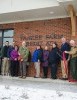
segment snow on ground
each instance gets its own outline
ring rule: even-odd
[[[46,89],[48,90],[44,89],[35,88],[25,87],[18,86],[6,85],[0,85],[0,100],[77,100],[77,93],[67,92],[52,90],[50,90]]]

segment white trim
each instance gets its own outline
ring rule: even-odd
[[[12,21],[0,22],[0,24],[5,24],[12,23],[25,22],[36,21],[43,20],[56,19],[63,18],[67,18],[71,16],[57,16],[59,17],[55,16],[57,17],[53,17],[41,18],[32,19],[26,20],[20,20]]]
[[[67,2],[72,1],[74,0],[56,0],[59,2]]]

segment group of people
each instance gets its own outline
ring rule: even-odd
[[[48,67],[50,67],[51,71],[50,70],[51,74],[51,78],[53,79],[57,79],[57,75],[58,65],[59,65],[61,66],[62,76],[60,79],[64,80],[68,80],[74,82],[76,82],[77,80],[77,49],[76,44],[74,40],[70,40],[70,42],[67,42],[66,38],[62,37],[64,38],[61,38],[61,45],[59,48],[56,42],[53,42],[52,44],[52,48],[50,51],[46,45],[44,49],[41,48],[41,46],[37,46],[36,50],[33,52],[32,60],[34,63],[35,68],[36,72],[36,75],[33,77],[37,78],[40,77],[40,66],[42,66],[43,70],[43,78],[47,78],[48,72]]]
[[[47,46],[45,46],[44,50],[40,47],[42,46],[37,46],[36,50],[33,52],[32,61],[33,63],[34,61],[34,65],[36,70],[36,75],[33,77],[37,78],[40,77],[40,64],[42,66],[43,70],[43,78],[47,78],[48,72],[48,68],[50,65],[51,71],[51,78],[56,79],[57,77],[57,72],[58,64],[60,60],[59,58],[60,58],[58,54],[56,53],[59,52],[59,48],[58,48],[56,43],[54,42],[52,45],[52,49],[50,52]]]
[[[21,46],[19,48],[17,44],[16,46],[14,41],[13,44],[9,46],[9,41],[6,41],[4,46],[3,47],[1,51],[1,63],[2,61],[1,66],[1,75],[5,76],[10,75],[13,77],[14,76],[19,76],[21,78],[26,78],[26,70],[29,53],[29,50],[27,49],[25,45],[25,41],[23,41]]]
[[[23,41],[21,46],[19,48],[17,45],[16,46],[14,41],[13,44],[9,46],[9,41],[6,41],[5,44],[1,50],[0,54],[1,54],[0,64],[1,66],[1,75],[8,75],[8,74],[12,76],[19,76],[21,78],[26,78],[27,69],[26,71],[26,69],[29,64],[29,62],[32,62],[34,63],[35,70],[36,72],[34,78],[39,78],[40,76],[40,68],[42,65],[43,73],[42,78],[47,78],[48,74],[48,69],[50,66],[51,78],[53,79],[57,79],[57,75],[58,65],[62,66],[61,67],[62,74],[62,78],[60,79],[65,80],[69,79],[69,81],[77,81],[77,49],[76,44],[74,40],[70,40],[69,44],[66,40],[67,39],[63,37],[61,40],[62,44],[61,44],[60,48],[59,48],[57,43],[55,42],[52,43],[52,48],[53,49],[49,50],[48,46],[45,46],[43,50],[43,47],[42,49],[40,45],[36,46],[36,48],[32,54],[33,55],[29,56],[30,55],[30,51],[29,50],[26,46],[26,42],[24,41]],[[30,61],[29,60],[30,58]]]

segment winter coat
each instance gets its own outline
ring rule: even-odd
[[[14,47],[13,46],[9,46],[7,54],[9,59],[11,56],[10,54],[13,49],[14,51]]]
[[[42,50],[40,49],[37,50],[37,49],[33,52],[32,61],[33,62],[37,62],[39,61],[37,60],[42,61]]]
[[[24,61],[28,61],[29,50],[25,47],[24,49],[22,46],[19,48],[20,57],[21,56]]]
[[[67,42],[61,45],[61,57],[63,53],[65,51],[70,51],[70,46]],[[65,54],[66,59],[68,59],[68,54]]]
[[[44,50],[43,53],[43,59],[42,66],[44,67],[48,67],[49,63],[48,59],[49,61],[49,51],[48,50]]]
[[[7,57],[8,59],[8,52],[9,46],[4,46],[1,51],[1,54],[2,58]]]
[[[19,56],[18,51],[14,50],[12,50],[10,54],[10,59],[15,61],[15,59],[17,59],[17,61]]]
[[[58,55],[59,50],[56,46],[54,49],[53,47],[49,54],[49,62],[50,66],[52,64],[57,64],[59,62],[60,58]]]

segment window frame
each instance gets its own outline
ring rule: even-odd
[[[4,38],[13,38],[14,37],[14,33],[13,31],[13,36],[11,37],[4,37],[4,32],[7,30],[8,31],[9,30],[13,30],[14,32],[14,29],[13,28],[9,28],[9,29],[0,29],[1,32],[2,30],[2,46],[0,47],[3,47],[3,44],[4,40],[3,42]]]

